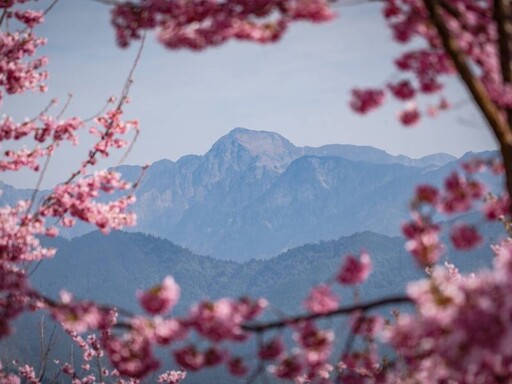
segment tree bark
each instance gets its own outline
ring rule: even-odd
[[[482,83],[472,72],[463,54],[452,36],[443,19],[440,12],[440,8],[438,0],[423,0],[424,4],[430,15],[430,18],[440,37],[444,49],[450,57],[456,69],[493,132],[495,137],[498,142],[504,165],[505,171],[505,185],[509,195],[512,197],[512,134],[511,125],[503,112],[491,99],[487,91]],[[499,43],[507,46],[506,51],[510,48],[509,41],[507,37],[508,29],[502,37],[500,32]],[[505,2],[502,0],[495,0],[495,4]],[[512,206],[509,212],[512,215]],[[508,20],[504,25],[509,24]],[[510,71],[510,64],[508,68]],[[504,56],[507,57],[505,52]]]

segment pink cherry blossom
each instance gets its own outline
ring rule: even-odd
[[[221,364],[222,363],[228,358],[228,352],[216,346],[211,346],[211,347],[207,349],[204,353],[204,364],[206,367],[210,367]]]
[[[148,313],[155,314],[162,314],[168,312],[178,302],[180,294],[180,289],[178,285],[171,276],[166,276],[162,283],[153,287],[147,291],[139,293],[139,300],[141,305]]]
[[[444,246],[439,237],[440,227],[423,218],[420,216],[402,225],[402,231],[404,235],[408,240],[405,245],[406,250],[412,254],[421,267],[430,266],[436,263],[444,251]]]
[[[195,0],[192,2],[181,0],[174,1],[172,7],[164,6],[158,1],[147,1],[121,2],[112,9],[112,23],[115,29],[118,44],[123,47],[128,46],[132,40],[140,39],[144,30],[155,29],[160,43],[170,49],[188,48],[194,50],[200,50],[208,47],[222,44],[232,39],[255,41],[259,43],[267,43],[277,41],[286,30],[289,23],[300,20],[315,22],[321,22],[331,20],[334,16],[326,0],[271,0],[224,2]]]
[[[482,243],[483,239],[474,225],[470,225],[463,223],[459,223],[452,226],[450,236],[452,242],[456,249],[463,250],[468,250],[472,249],[476,247]]]
[[[77,333],[82,333],[89,330],[98,329],[100,325],[104,323],[103,317],[106,315],[97,307],[95,303],[88,301],[73,301],[70,299],[65,298],[60,305],[56,306],[51,309],[52,316],[63,325],[66,330],[73,331]]]
[[[194,345],[189,345],[180,349],[179,349],[174,352],[174,357],[177,363],[186,370],[195,371],[199,370],[203,367],[205,363],[205,359],[204,354],[199,351]]]
[[[482,209],[485,216],[488,220],[498,220],[504,218],[509,215],[511,204],[510,199],[507,194],[506,196],[492,197],[488,198],[484,204]]]
[[[356,112],[361,114],[365,114],[378,107],[383,104],[385,99],[385,95],[383,91],[378,89],[353,89],[352,92],[352,98],[350,102],[350,107]]]
[[[415,124],[419,121],[420,117],[420,114],[416,106],[416,105],[413,104],[408,106],[404,110],[400,112],[399,117],[399,118],[401,122],[404,126],[411,126]]]
[[[442,267],[435,267],[430,278],[410,285],[407,291],[417,305],[418,313],[400,316],[396,325],[392,326],[387,335],[389,341],[403,358],[402,377],[408,380],[419,380],[423,378],[439,382],[443,381],[499,383],[504,377],[508,377],[507,362],[512,361],[512,357],[508,343],[511,330],[507,316],[512,306],[509,296],[511,265],[510,243],[508,241],[495,248],[497,253],[493,270],[481,272],[472,277],[453,276],[449,270]],[[482,324],[492,324],[492,326],[482,326]]]
[[[294,338],[299,346],[301,347],[301,352],[304,358],[304,361],[310,366],[315,366],[320,364],[326,363],[329,358],[332,351],[333,342],[335,338],[334,332],[331,330],[325,330],[319,329],[312,321],[306,321],[295,327],[296,332]]]
[[[125,333],[121,338],[113,335],[106,335],[103,339],[103,345],[108,355],[113,366],[123,375],[135,378],[141,378],[159,367],[159,363],[153,354],[150,342],[135,332]]]
[[[370,338],[374,338],[380,331],[383,326],[384,321],[382,317],[375,315],[368,315],[356,313],[352,321],[352,332],[355,334],[364,336]]]
[[[320,284],[312,288],[308,297],[304,302],[306,309],[313,313],[327,313],[337,308],[339,304],[338,297],[334,294],[329,286],[324,284]]]
[[[183,380],[186,378],[186,372],[181,370],[179,371],[173,370],[171,371],[167,371],[159,375],[157,381],[160,384],[178,384]]]
[[[136,317],[130,320],[130,324],[134,330],[135,330],[142,336],[154,344],[163,345],[168,345],[186,337],[188,329],[177,319],[173,318],[163,318],[159,316],[152,317],[154,318]]]
[[[409,81],[405,80],[403,80],[395,84],[389,84],[388,87],[392,93],[395,98],[402,100],[409,100],[415,97],[415,90]]]
[[[353,285],[361,283],[367,279],[372,269],[372,263],[369,254],[365,252],[360,253],[359,261],[354,255],[348,255],[344,257],[343,263],[339,272],[337,276],[337,280],[340,284],[349,285]]]
[[[437,204],[439,196],[439,191],[436,187],[429,185],[417,185],[416,190],[414,201],[418,203],[422,203],[429,204],[434,206]]]
[[[270,372],[279,378],[284,379],[288,379],[292,380],[298,378],[304,368],[303,362],[302,362],[300,357],[296,354],[294,354],[283,357],[276,365],[269,367]]]
[[[245,340],[248,336],[242,329],[243,323],[253,319],[260,314],[262,310],[266,305],[266,301],[260,300],[256,300],[252,301],[246,298],[235,300],[224,298],[213,302],[209,301],[203,301],[193,307],[188,319],[189,325],[204,337],[214,342],[218,342],[223,340],[240,341]]]
[[[441,203],[441,210],[446,213],[464,212],[467,211],[473,207],[473,200],[481,200],[484,196],[486,190],[483,184],[475,180],[469,180],[456,172],[453,172],[449,177],[445,179],[445,191]]]
[[[263,344],[258,351],[258,355],[261,359],[266,360],[273,360],[281,356],[285,350],[285,346],[282,337],[278,336],[273,338],[269,341]]]
[[[241,357],[234,357],[229,360],[228,365],[229,372],[234,376],[246,376],[249,371],[249,369]]]

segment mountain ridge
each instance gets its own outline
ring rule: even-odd
[[[407,204],[417,183],[441,183],[444,177],[456,167],[459,160],[448,154],[434,154],[416,160],[402,155],[394,156],[376,148],[337,144],[318,147],[298,147],[279,134],[267,131],[254,131],[243,128],[236,128],[217,140],[204,155],[186,155],[175,161],[163,159],[153,163],[147,170],[135,193],[137,198],[134,210],[138,217],[138,225],[133,230],[157,235],[189,248],[195,252],[229,260],[247,260],[251,258],[266,258],[306,242],[328,240],[360,231],[369,230],[389,235],[398,235],[401,222],[408,217]],[[125,165],[116,168],[128,180],[135,181],[140,178],[141,167]],[[18,191],[7,187],[1,202],[12,204],[19,197],[27,198],[28,191]],[[93,230],[85,225],[78,225],[70,230],[63,229],[61,233],[69,238]]]

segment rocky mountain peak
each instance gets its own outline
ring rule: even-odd
[[[206,155],[206,157],[213,157],[219,159],[229,160],[236,168],[254,165],[264,167],[275,171],[281,173],[293,160],[302,155],[302,151],[285,138],[277,133],[265,131],[256,131],[238,127],[232,130],[217,141]]]

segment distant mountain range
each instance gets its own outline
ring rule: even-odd
[[[43,262],[31,276],[31,284],[49,297],[57,298],[60,290],[65,289],[82,299],[94,299],[102,303],[115,305],[133,313],[141,312],[135,294],[138,289],[146,289],[161,282],[165,275],[172,275],[180,285],[182,296],[172,315],[183,315],[193,303],[205,298],[236,297],[244,295],[267,298],[274,309],[268,312],[273,320],[277,313],[297,314],[303,312],[302,302],[313,285],[326,281],[335,275],[341,265],[342,255],[357,254],[364,249],[371,255],[374,267],[369,279],[358,290],[363,301],[404,293],[407,282],[420,278],[425,275],[414,263],[413,259],[404,249],[404,238],[392,237],[366,231],[334,240],[305,245],[295,248],[268,260],[250,260],[242,263],[215,259],[208,256],[200,256],[167,240],[139,233],[113,232],[107,237],[96,231],[70,240],[59,238],[42,240],[48,245],[59,249],[55,258]],[[8,361],[18,358],[24,362],[32,362],[37,368],[39,360],[39,323],[42,315],[38,312],[19,319],[15,325],[17,332],[10,338],[3,341],[0,357]],[[490,264],[492,257],[488,239],[495,240],[503,233],[500,224],[487,223],[480,227],[487,243],[472,252],[455,252],[450,248],[446,253],[454,263],[464,271],[474,271]],[[187,377],[188,383],[232,383],[237,381],[220,369],[213,374],[209,371]],[[57,343],[52,352],[51,361],[58,359],[65,361],[70,359],[69,341],[66,335],[58,331]],[[340,294],[343,305],[349,305],[353,299],[353,290],[334,287]],[[169,364],[168,352],[163,350],[161,360]],[[48,334],[52,329],[51,320],[48,316],[47,323]],[[384,314],[389,314],[392,307],[379,310]],[[340,329],[343,330],[344,318],[339,318]],[[250,344],[245,354],[254,353]],[[77,363],[82,361],[75,355]],[[345,334],[340,331],[339,338]]]
[[[151,165],[137,191],[137,202],[134,209],[138,216],[138,225],[134,230],[166,238],[199,254],[207,254],[219,259],[243,261],[253,258],[267,258],[305,243],[333,239],[367,230],[393,236],[399,234],[400,223],[407,217],[407,203],[416,184],[427,182],[439,184],[460,160],[448,154],[434,154],[417,160],[402,155],[393,156],[379,149],[349,145],[328,145],[320,147],[297,147],[279,134],[236,128],[218,140],[204,156],[188,155],[176,161],[160,160]],[[9,203],[29,196],[30,191],[0,185],[4,192],[0,200]],[[128,179],[137,180],[142,169],[137,166],[122,166],[117,169]],[[71,237],[83,234],[93,229],[80,225],[70,231],[62,231],[63,235]]]
[[[300,304],[314,284],[325,282],[336,274],[345,254],[359,254],[363,249],[371,255],[374,267],[370,278],[362,287],[365,299],[382,295],[404,292],[407,282],[424,276],[423,271],[417,267],[411,255],[405,250],[403,237],[383,235],[368,231],[357,233],[334,240],[306,244],[289,250],[270,259],[237,262],[215,259],[209,256],[200,256],[167,240],[145,234],[116,231],[106,236],[97,231],[69,240],[61,238],[45,239],[43,243],[58,248],[55,258],[44,261],[32,275],[31,283],[50,297],[57,297],[61,289],[66,289],[80,297],[118,305],[131,311],[138,311],[134,294],[138,289],[145,289],[159,283],[167,275],[172,275],[182,288],[182,298],[177,308],[179,314],[193,303],[204,298],[237,297],[243,295],[268,298],[272,304],[286,311],[300,312]],[[489,265],[493,255],[489,245],[505,235],[500,223],[488,223],[478,227],[486,240],[484,245],[469,252],[454,251],[447,242],[446,256],[463,271],[474,271]],[[352,292],[349,288],[346,296],[351,298]]]

